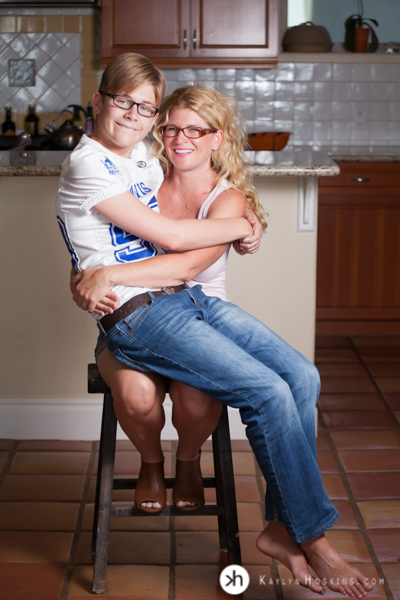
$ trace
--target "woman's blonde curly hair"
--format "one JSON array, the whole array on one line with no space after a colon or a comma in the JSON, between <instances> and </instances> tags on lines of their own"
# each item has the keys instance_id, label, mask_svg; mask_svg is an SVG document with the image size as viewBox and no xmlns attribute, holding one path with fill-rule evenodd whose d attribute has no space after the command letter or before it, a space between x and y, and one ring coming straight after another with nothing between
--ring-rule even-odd
<instances>
[{"instance_id":1,"label":"woman's blonde curly hair","mask_svg":"<svg viewBox=\"0 0 400 600\"><path fill-rule=\"evenodd\" d=\"M263 210L259 202L257 192L251 178L251 164L244 152L247 144L247 135L244 121L239 112L236 100L231 96L221 93L209 86L196 84L187 86L177 89L163 101L160 108L159 115L153 131L153 149L155 156L160 160L165 176L170 172L172 165L167 156L164 149L164 140L160 129L168 123L171 112L177 108L188 108L194 111L213 129L222 130L223 134L223 139L218 149L212 152L211 159L211 167L221 180L226 178L232 186L244 194L248 206L257 216L265 231L267 225Z\"/></svg>"}]
</instances>

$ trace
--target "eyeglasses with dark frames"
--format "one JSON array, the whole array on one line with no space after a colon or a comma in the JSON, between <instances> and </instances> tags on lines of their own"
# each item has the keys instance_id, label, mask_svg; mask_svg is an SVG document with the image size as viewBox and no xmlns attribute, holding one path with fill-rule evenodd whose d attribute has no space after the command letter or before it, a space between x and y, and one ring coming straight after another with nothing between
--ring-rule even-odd
<instances>
[{"instance_id":1,"label":"eyeglasses with dark frames","mask_svg":"<svg viewBox=\"0 0 400 600\"><path fill-rule=\"evenodd\" d=\"M184 128L180 128L175 126L164 126L160 128L161 134L165 137L177 137L181 131L188 138L193 138L191 139L199 138L211 133L215 133L219 130L214 129L210 129L193 126L189 126Z\"/></svg>"},{"instance_id":2,"label":"eyeglasses with dark frames","mask_svg":"<svg viewBox=\"0 0 400 600\"><path fill-rule=\"evenodd\" d=\"M155 116L160 111L155 107L145 103L139 103L125 96L103 92L100 92L101 95L107 96L113 99L113 104L119 108L126 110L130 110L135 104L137 107L137 111L139 115L150 118Z\"/></svg>"}]
</instances>

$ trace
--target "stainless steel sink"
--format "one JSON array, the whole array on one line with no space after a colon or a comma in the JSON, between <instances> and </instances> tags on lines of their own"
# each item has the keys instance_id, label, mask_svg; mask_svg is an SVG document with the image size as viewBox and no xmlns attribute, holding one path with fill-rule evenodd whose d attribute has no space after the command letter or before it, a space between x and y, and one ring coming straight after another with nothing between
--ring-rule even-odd
<instances>
[{"instance_id":1,"label":"stainless steel sink","mask_svg":"<svg viewBox=\"0 0 400 600\"><path fill-rule=\"evenodd\" d=\"M35 150L49 150L50 148L49 135L44 135L31 136L33 142L25 146L26 151ZM0 151L6 151L16 147L18 143L19 136L14 136L0 135Z\"/></svg>"}]
</instances>

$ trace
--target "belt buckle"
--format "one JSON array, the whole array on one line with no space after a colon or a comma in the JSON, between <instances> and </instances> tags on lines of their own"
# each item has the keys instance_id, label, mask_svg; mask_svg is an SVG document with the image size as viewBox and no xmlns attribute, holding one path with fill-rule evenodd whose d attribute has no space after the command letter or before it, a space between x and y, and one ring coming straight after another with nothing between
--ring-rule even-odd
<instances>
[{"instance_id":1,"label":"belt buckle","mask_svg":"<svg viewBox=\"0 0 400 600\"><path fill-rule=\"evenodd\" d=\"M163 290L165 294L171 295L175 293L175 291L173 287L163 287L162 290Z\"/></svg>"}]
</instances>

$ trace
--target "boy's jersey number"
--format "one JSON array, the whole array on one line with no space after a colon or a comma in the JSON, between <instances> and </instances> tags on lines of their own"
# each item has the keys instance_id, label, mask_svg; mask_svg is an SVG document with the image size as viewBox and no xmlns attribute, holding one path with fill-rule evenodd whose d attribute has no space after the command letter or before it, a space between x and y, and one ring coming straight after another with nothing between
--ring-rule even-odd
<instances>
[{"instance_id":1,"label":"boy's jersey number","mask_svg":"<svg viewBox=\"0 0 400 600\"><path fill-rule=\"evenodd\" d=\"M111 223L109 228L112 245L118 248L113 253L117 262L124 263L131 262L137 260L143 260L157 255L157 250L153 244L121 229ZM147 187L143 182L130 187L130 191L137 199L142 196L151 192L151 189ZM148 208L154 209L159 209L155 195L147 201Z\"/></svg>"},{"instance_id":2,"label":"boy's jersey number","mask_svg":"<svg viewBox=\"0 0 400 600\"><path fill-rule=\"evenodd\" d=\"M143 260L157 255L157 250L151 243L123 230L115 225L111 224L109 229L112 243L117 248L114 252L114 255L117 262L124 263L131 262L137 260ZM117 247L122 246L121 249Z\"/></svg>"}]
</instances>

